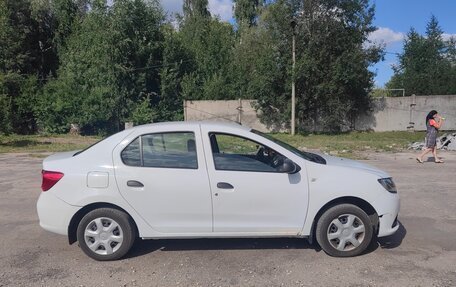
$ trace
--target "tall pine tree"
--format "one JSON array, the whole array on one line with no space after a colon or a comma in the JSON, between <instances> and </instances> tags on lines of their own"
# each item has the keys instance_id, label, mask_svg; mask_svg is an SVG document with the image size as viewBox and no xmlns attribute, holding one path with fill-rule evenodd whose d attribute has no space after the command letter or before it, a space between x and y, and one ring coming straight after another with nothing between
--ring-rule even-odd
<instances>
[{"instance_id":1,"label":"tall pine tree","mask_svg":"<svg viewBox=\"0 0 456 287\"><path fill-rule=\"evenodd\" d=\"M432 16L427 25L426 29L425 36L421 35L412 27L404 41L404 51L399 57L399 62L398 66L394 67L394 75L387 84L387 88L404 88L406 95L416 94L417 95L435 95L456 94L456 61L454 57L455 43L454 38L446 41L443 38L443 31L440 27L436 17Z\"/></svg>"}]
</instances>

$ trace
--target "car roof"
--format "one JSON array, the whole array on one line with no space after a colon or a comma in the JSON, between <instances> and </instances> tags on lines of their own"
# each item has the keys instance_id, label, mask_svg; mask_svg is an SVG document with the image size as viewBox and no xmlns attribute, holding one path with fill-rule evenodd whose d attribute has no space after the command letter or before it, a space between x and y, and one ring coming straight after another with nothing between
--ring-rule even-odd
<instances>
[{"instance_id":1,"label":"car roof","mask_svg":"<svg viewBox=\"0 0 456 287\"><path fill-rule=\"evenodd\" d=\"M175 128L177 127L182 128L194 127L195 125L200 126L204 126L210 128L215 128L219 129L228 128L234 128L249 131L252 129L249 127L243 126L235 122L208 121L175 121L173 122L164 122L147 124L133 127L138 128L156 127L158 126L166 128L166 127Z\"/></svg>"}]
</instances>

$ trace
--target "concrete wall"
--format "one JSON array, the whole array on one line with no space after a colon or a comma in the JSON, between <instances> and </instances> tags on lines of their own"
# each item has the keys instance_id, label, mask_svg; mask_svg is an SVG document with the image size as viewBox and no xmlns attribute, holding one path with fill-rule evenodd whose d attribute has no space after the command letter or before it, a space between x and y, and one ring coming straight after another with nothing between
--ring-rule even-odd
<instances>
[{"instance_id":1,"label":"concrete wall","mask_svg":"<svg viewBox=\"0 0 456 287\"><path fill-rule=\"evenodd\" d=\"M256 129L260 131L266 132L269 130L259 120L256 112L253 106L256 102L252 100L222 100L218 101L184 101L184 120L188 121L209 120L240 123L243 125Z\"/></svg>"},{"instance_id":2,"label":"concrete wall","mask_svg":"<svg viewBox=\"0 0 456 287\"><path fill-rule=\"evenodd\" d=\"M456 130L456 95L448 95L444 96L420 96L379 98L374 100L374 108L373 112L366 116L361 116L355 123L355 130L393 131L416 130L425 130L425 118L429 111L435 109L446 119L442 130ZM184 101L184 118L189 121L196 120L213 120L220 121L239 122L246 126L252 127L261 131L268 131L267 127L260 122L253 106L256 101L250 100L231 100L227 101Z\"/></svg>"},{"instance_id":3,"label":"concrete wall","mask_svg":"<svg viewBox=\"0 0 456 287\"><path fill-rule=\"evenodd\" d=\"M437 110L445 119L445 123L441 130L456 130L456 95L441 96L423 96L395 97L379 98L374 101L374 111L369 115L360 117L355 124L355 129L358 130L391 131L416 130L426 130L425 121L426 115L432 110Z\"/></svg>"}]
</instances>

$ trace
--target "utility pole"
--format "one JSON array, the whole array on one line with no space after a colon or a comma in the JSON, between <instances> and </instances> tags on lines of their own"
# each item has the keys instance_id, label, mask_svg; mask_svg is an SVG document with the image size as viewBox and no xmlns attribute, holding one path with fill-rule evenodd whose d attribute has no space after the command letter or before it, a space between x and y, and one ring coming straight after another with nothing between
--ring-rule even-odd
<instances>
[{"instance_id":1,"label":"utility pole","mask_svg":"<svg viewBox=\"0 0 456 287\"><path fill-rule=\"evenodd\" d=\"M292 84L291 115L291 135L295 135L295 65L296 61L295 40L295 32L296 22L294 18L290 23L290 24L292 28Z\"/></svg>"}]
</instances>

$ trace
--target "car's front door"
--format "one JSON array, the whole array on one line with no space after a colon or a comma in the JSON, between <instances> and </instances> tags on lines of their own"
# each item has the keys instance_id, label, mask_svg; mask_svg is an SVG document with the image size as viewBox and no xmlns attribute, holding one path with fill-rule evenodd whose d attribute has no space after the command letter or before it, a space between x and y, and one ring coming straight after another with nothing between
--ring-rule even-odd
<instances>
[{"instance_id":1,"label":"car's front door","mask_svg":"<svg viewBox=\"0 0 456 287\"><path fill-rule=\"evenodd\" d=\"M152 131L148 132L143 130L130 136L127 144L121 145L115 149L113 155L116 168L116 179L119 190L125 199L149 224L156 231L165 234L169 233L178 234L196 234L212 232L212 207L210 190L202 146L199 125L184 131Z\"/></svg>"},{"instance_id":2,"label":"car's front door","mask_svg":"<svg viewBox=\"0 0 456 287\"><path fill-rule=\"evenodd\" d=\"M308 187L305 167L301 165L301 171L291 174L280 172L280 166L287 158L278 152L261 143L261 139L249 132L242 135L229 134L203 127L202 130L213 200L214 232L243 235L297 235L302 229L307 211L308 197ZM253 141L249 136L257 139Z\"/></svg>"}]
</instances>

